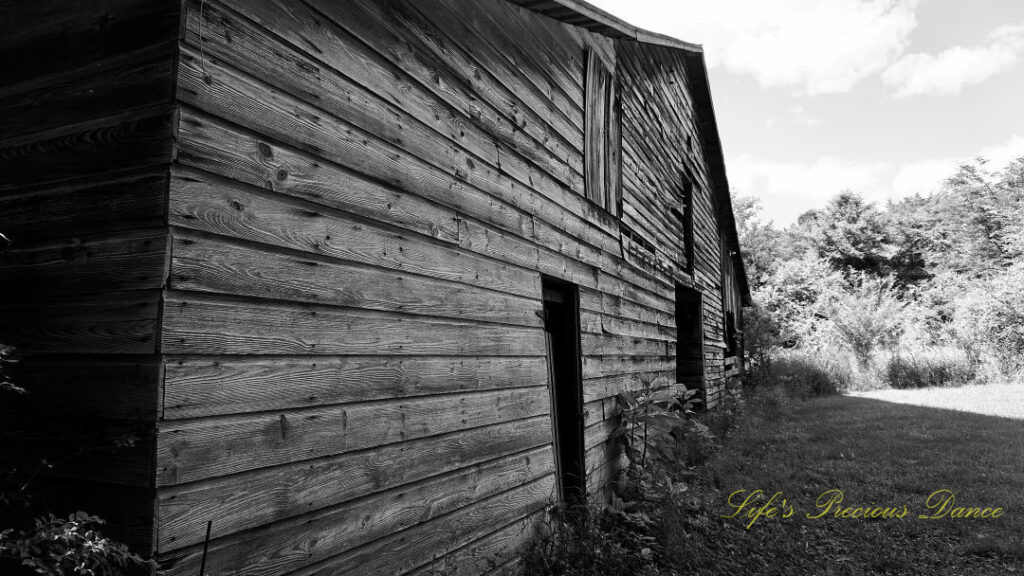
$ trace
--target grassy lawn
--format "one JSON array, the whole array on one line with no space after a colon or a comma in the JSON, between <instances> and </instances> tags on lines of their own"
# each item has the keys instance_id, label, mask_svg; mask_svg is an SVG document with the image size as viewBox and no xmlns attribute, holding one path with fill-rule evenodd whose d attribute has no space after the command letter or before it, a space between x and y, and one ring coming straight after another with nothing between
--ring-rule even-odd
<instances>
[{"instance_id":1,"label":"grassy lawn","mask_svg":"<svg viewBox=\"0 0 1024 576\"><path fill-rule=\"evenodd\" d=\"M800 403L777 397L751 401L752 412L709 465L702 494L706 519L693 526L687 541L690 573L742 575L765 574L824 574L847 575L882 574L1024 574L1024 386L944 390L888 391L853 396L834 396ZM760 490L770 495L780 490L793 512L791 517L760 518L747 530L746 507L737 519L720 519L737 511L725 501L734 490ZM904 518L836 518L834 508L823 518L806 518L820 512L815 499L828 490L843 491L842 507L887 507L908 510ZM1004 508L1000 518L952 518L922 519L918 515L934 515L940 511L925 506L930 495L940 489L954 492L956 507Z\"/></svg>"}]
</instances>

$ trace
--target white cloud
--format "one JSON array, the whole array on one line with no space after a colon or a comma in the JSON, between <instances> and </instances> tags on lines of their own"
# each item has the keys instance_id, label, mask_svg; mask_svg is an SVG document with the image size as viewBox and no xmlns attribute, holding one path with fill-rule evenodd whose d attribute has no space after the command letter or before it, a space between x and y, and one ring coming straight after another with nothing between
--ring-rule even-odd
<instances>
[{"instance_id":1,"label":"white cloud","mask_svg":"<svg viewBox=\"0 0 1024 576\"><path fill-rule=\"evenodd\" d=\"M917 25L915 11L918 0L781 0L753 2L748 0L682 1L654 0L596 0L597 5L635 24L704 45L710 66L722 66L734 73L752 76L764 87L786 87L807 95L847 92L858 82L887 68L907 47L911 33Z\"/></svg>"},{"instance_id":2,"label":"white cloud","mask_svg":"<svg viewBox=\"0 0 1024 576\"><path fill-rule=\"evenodd\" d=\"M851 161L833 157L822 157L810 163L769 161L757 159L749 155L741 155L728 161L728 174L731 186L740 195L754 194L762 200L762 217L783 227L795 221L799 215L809 210L823 207L830 198L839 192L848 189L857 192L870 201L882 204L918 193L925 195L940 189L946 178L952 176L961 163L973 160L972 156L925 159L901 165L882 162ZM1024 156L1024 134L1011 137L1004 143L985 148L977 155L989 160L988 169L1001 170L1009 161Z\"/></svg>"},{"instance_id":3,"label":"white cloud","mask_svg":"<svg viewBox=\"0 0 1024 576\"><path fill-rule=\"evenodd\" d=\"M756 194L762 201L762 215L765 220L772 220L781 225L786 225L795 221L798 216L808 210L822 208L831 197L846 189L854 190L873 200L885 198L880 185L892 168L886 163L848 161L833 157L822 157L812 163L790 163L758 160L746 154L730 160L728 167L730 185L740 194Z\"/></svg>"},{"instance_id":4,"label":"white cloud","mask_svg":"<svg viewBox=\"0 0 1024 576\"><path fill-rule=\"evenodd\" d=\"M811 117L806 111L803 106L798 106L791 109L791 111L797 123L810 127L816 127L821 125L822 121L817 118Z\"/></svg>"},{"instance_id":5,"label":"white cloud","mask_svg":"<svg viewBox=\"0 0 1024 576\"><path fill-rule=\"evenodd\" d=\"M967 85L979 84L996 75L1014 68L1024 53L1024 25L1002 27L990 33L987 44L972 47L954 46L935 55L921 53L905 54L882 73L882 81L895 91L895 96L902 98L918 95L956 95Z\"/></svg>"},{"instance_id":6,"label":"white cloud","mask_svg":"<svg viewBox=\"0 0 1024 576\"><path fill-rule=\"evenodd\" d=\"M892 182L892 197L901 198L917 193L925 195L939 190L946 179L953 175L962 163L974 160L975 157L950 157L938 159L926 159L899 167L896 172ZM1011 161L1024 156L1024 135L1014 135L1004 143L988 147L982 150L976 157L981 157L988 161L986 167L992 170L1001 170Z\"/></svg>"}]
</instances>

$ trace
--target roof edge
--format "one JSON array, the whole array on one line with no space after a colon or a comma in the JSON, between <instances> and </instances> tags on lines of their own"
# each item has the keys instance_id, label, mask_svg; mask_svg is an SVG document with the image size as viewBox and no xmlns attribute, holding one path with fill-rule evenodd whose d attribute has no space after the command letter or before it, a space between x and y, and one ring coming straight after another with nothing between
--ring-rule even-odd
<instances>
[{"instance_id":1,"label":"roof edge","mask_svg":"<svg viewBox=\"0 0 1024 576\"><path fill-rule=\"evenodd\" d=\"M528 9L570 24L584 28L610 37L634 40L639 42L683 50L694 53L704 53L701 45L687 42L662 34L649 31L635 26L587 2L580 0L508 0L513 3Z\"/></svg>"}]
</instances>

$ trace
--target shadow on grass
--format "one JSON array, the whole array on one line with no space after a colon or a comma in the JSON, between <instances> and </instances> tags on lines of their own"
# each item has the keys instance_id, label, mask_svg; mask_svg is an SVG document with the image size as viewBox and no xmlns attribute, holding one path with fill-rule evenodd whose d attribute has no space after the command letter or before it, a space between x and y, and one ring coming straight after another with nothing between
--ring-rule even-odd
<instances>
[{"instance_id":1,"label":"shadow on grass","mask_svg":"<svg viewBox=\"0 0 1024 576\"><path fill-rule=\"evenodd\" d=\"M692 537L689 570L699 574L999 574L1024 572L1024 421L937 408L929 408L856 397L834 396L790 405L784 418L752 406L751 414L706 472L715 491L706 504L711 521ZM789 517L760 518L748 529L747 507L731 520L720 517L737 512L726 501L737 490L762 490L769 497L778 491L793 514ZM807 518L823 512L817 501L826 491L842 491L842 508L907 508L902 518L837 518L835 504L821 518ZM1002 508L1005 512L998 518L953 518L952 507ZM943 513L936 504L949 494L928 497L943 489L955 495Z\"/></svg>"}]
</instances>

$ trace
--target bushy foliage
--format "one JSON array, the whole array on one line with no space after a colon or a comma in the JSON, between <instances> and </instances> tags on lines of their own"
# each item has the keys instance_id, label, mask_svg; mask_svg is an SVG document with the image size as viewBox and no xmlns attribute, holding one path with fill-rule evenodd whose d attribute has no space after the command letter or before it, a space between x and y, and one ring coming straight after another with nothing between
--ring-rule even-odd
<instances>
[{"instance_id":1,"label":"bushy foliage","mask_svg":"<svg viewBox=\"0 0 1024 576\"><path fill-rule=\"evenodd\" d=\"M879 209L850 191L837 195L822 209L809 212L783 231L757 221L757 202L738 200L743 213L738 220L743 250L753 250L752 262L760 277L753 283L754 309L745 313L745 336L752 381L770 379L776 356L787 351L809 351L821 356L852 356L855 386L892 382L891 374L909 382L917 366L923 379L962 382L964 373L984 381L1024 374L1024 254L1024 161L1024 157L996 171L982 159L963 165L931 196L913 196ZM972 370L957 369L956 376L944 377L940 365L960 366L965 358ZM934 358L936 351L952 355L941 363Z\"/></svg>"},{"instance_id":2,"label":"bushy foliage","mask_svg":"<svg viewBox=\"0 0 1024 576\"><path fill-rule=\"evenodd\" d=\"M619 576L625 574L647 576L676 576L689 562L691 536L697 528L710 524L709 505L691 489L696 464L705 460L720 447L712 439L727 436L736 422L741 407L735 392L727 390L716 411L695 414L692 394L655 392L646 387L642 390L622 395L620 405L623 421L616 438L626 447L631 463L614 483L607 502L595 500L586 505L558 511L553 519L520 553L520 567L524 576Z\"/></svg>"},{"instance_id":3,"label":"bushy foliage","mask_svg":"<svg viewBox=\"0 0 1024 576\"><path fill-rule=\"evenodd\" d=\"M908 303L904 301L887 281L866 276L860 276L855 284L832 303L828 317L832 328L841 343L848 347L862 367L867 367L871 362L873 353L880 348L894 348L898 343L905 329L912 321Z\"/></svg>"},{"instance_id":4,"label":"bushy foliage","mask_svg":"<svg viewBox=\"0 0 1024 576\"><path fill-rule=\"evenodd\" d=\"M1003 273L981 281L954 300L954 312L950 329L965 346L983 346L1000 361L1007 371L1016 371L1024 367L1024 288L1024 264L1013 267Z\"/></svg>"},{"instance_id":5,"label":"bushy foliage","mask_svg":"<svg viewBox=\"0 0 1024 576\"><path fill-rule=\"evenodd\" d=\"M883 372L884 383L895 389L912 389L934 387L961 386L973 381L977 373L977 364L961 350L938 349L909 355L894 355L886 362Z\"/></svg>"},{"instance_id":6,"label":"bushy foliage","mask_svg":"<svg viewBox=\"0 0 1024 576\"><path fill-rule=\"evenodd\" d=\"M133 553L123 544L112 541L101 534L99 528L103 523L101 519L81 512L77 512L66 518L59 518L51 514L36 519L33 529L18 531L11 529L0 530L0 556L15 560L41 574L52 576L113 576L121 574L129 567L145 564L145 560Z\"/></svg>"},{"instance_id":7,"label":"bushy foliage","mask_svg":"<svg viewBox=\"0 0 1024 576\"><path fill-rule=\"evenodd\" d=\"M124 544L109 539L100 530L103 520L79 511L64 518L50 513L35 517L31 522L19 521L20 517L29 518L40 512L31 492L33 480L41 471L51 467L50 456L41 446L47 445L27 440L20 434L5 434L0 435L6 453L0 468L0 531L0 569L15 564L20 564L36 573L51 576L110 576L122 574L129 568L155 565L130 551ZM0 402L29 392L15 383L10 370L16 363L15 349L0 344ZM106 448L118 449L135 441L127 437ZM76 445L70 449L75 454L88 454L89 450ZM42 435L42 440L61 440ZM16 453L20 458L12 458L11 453ZM40 434L28 434L30 439Z\"/></svg>"}]
</instances>

